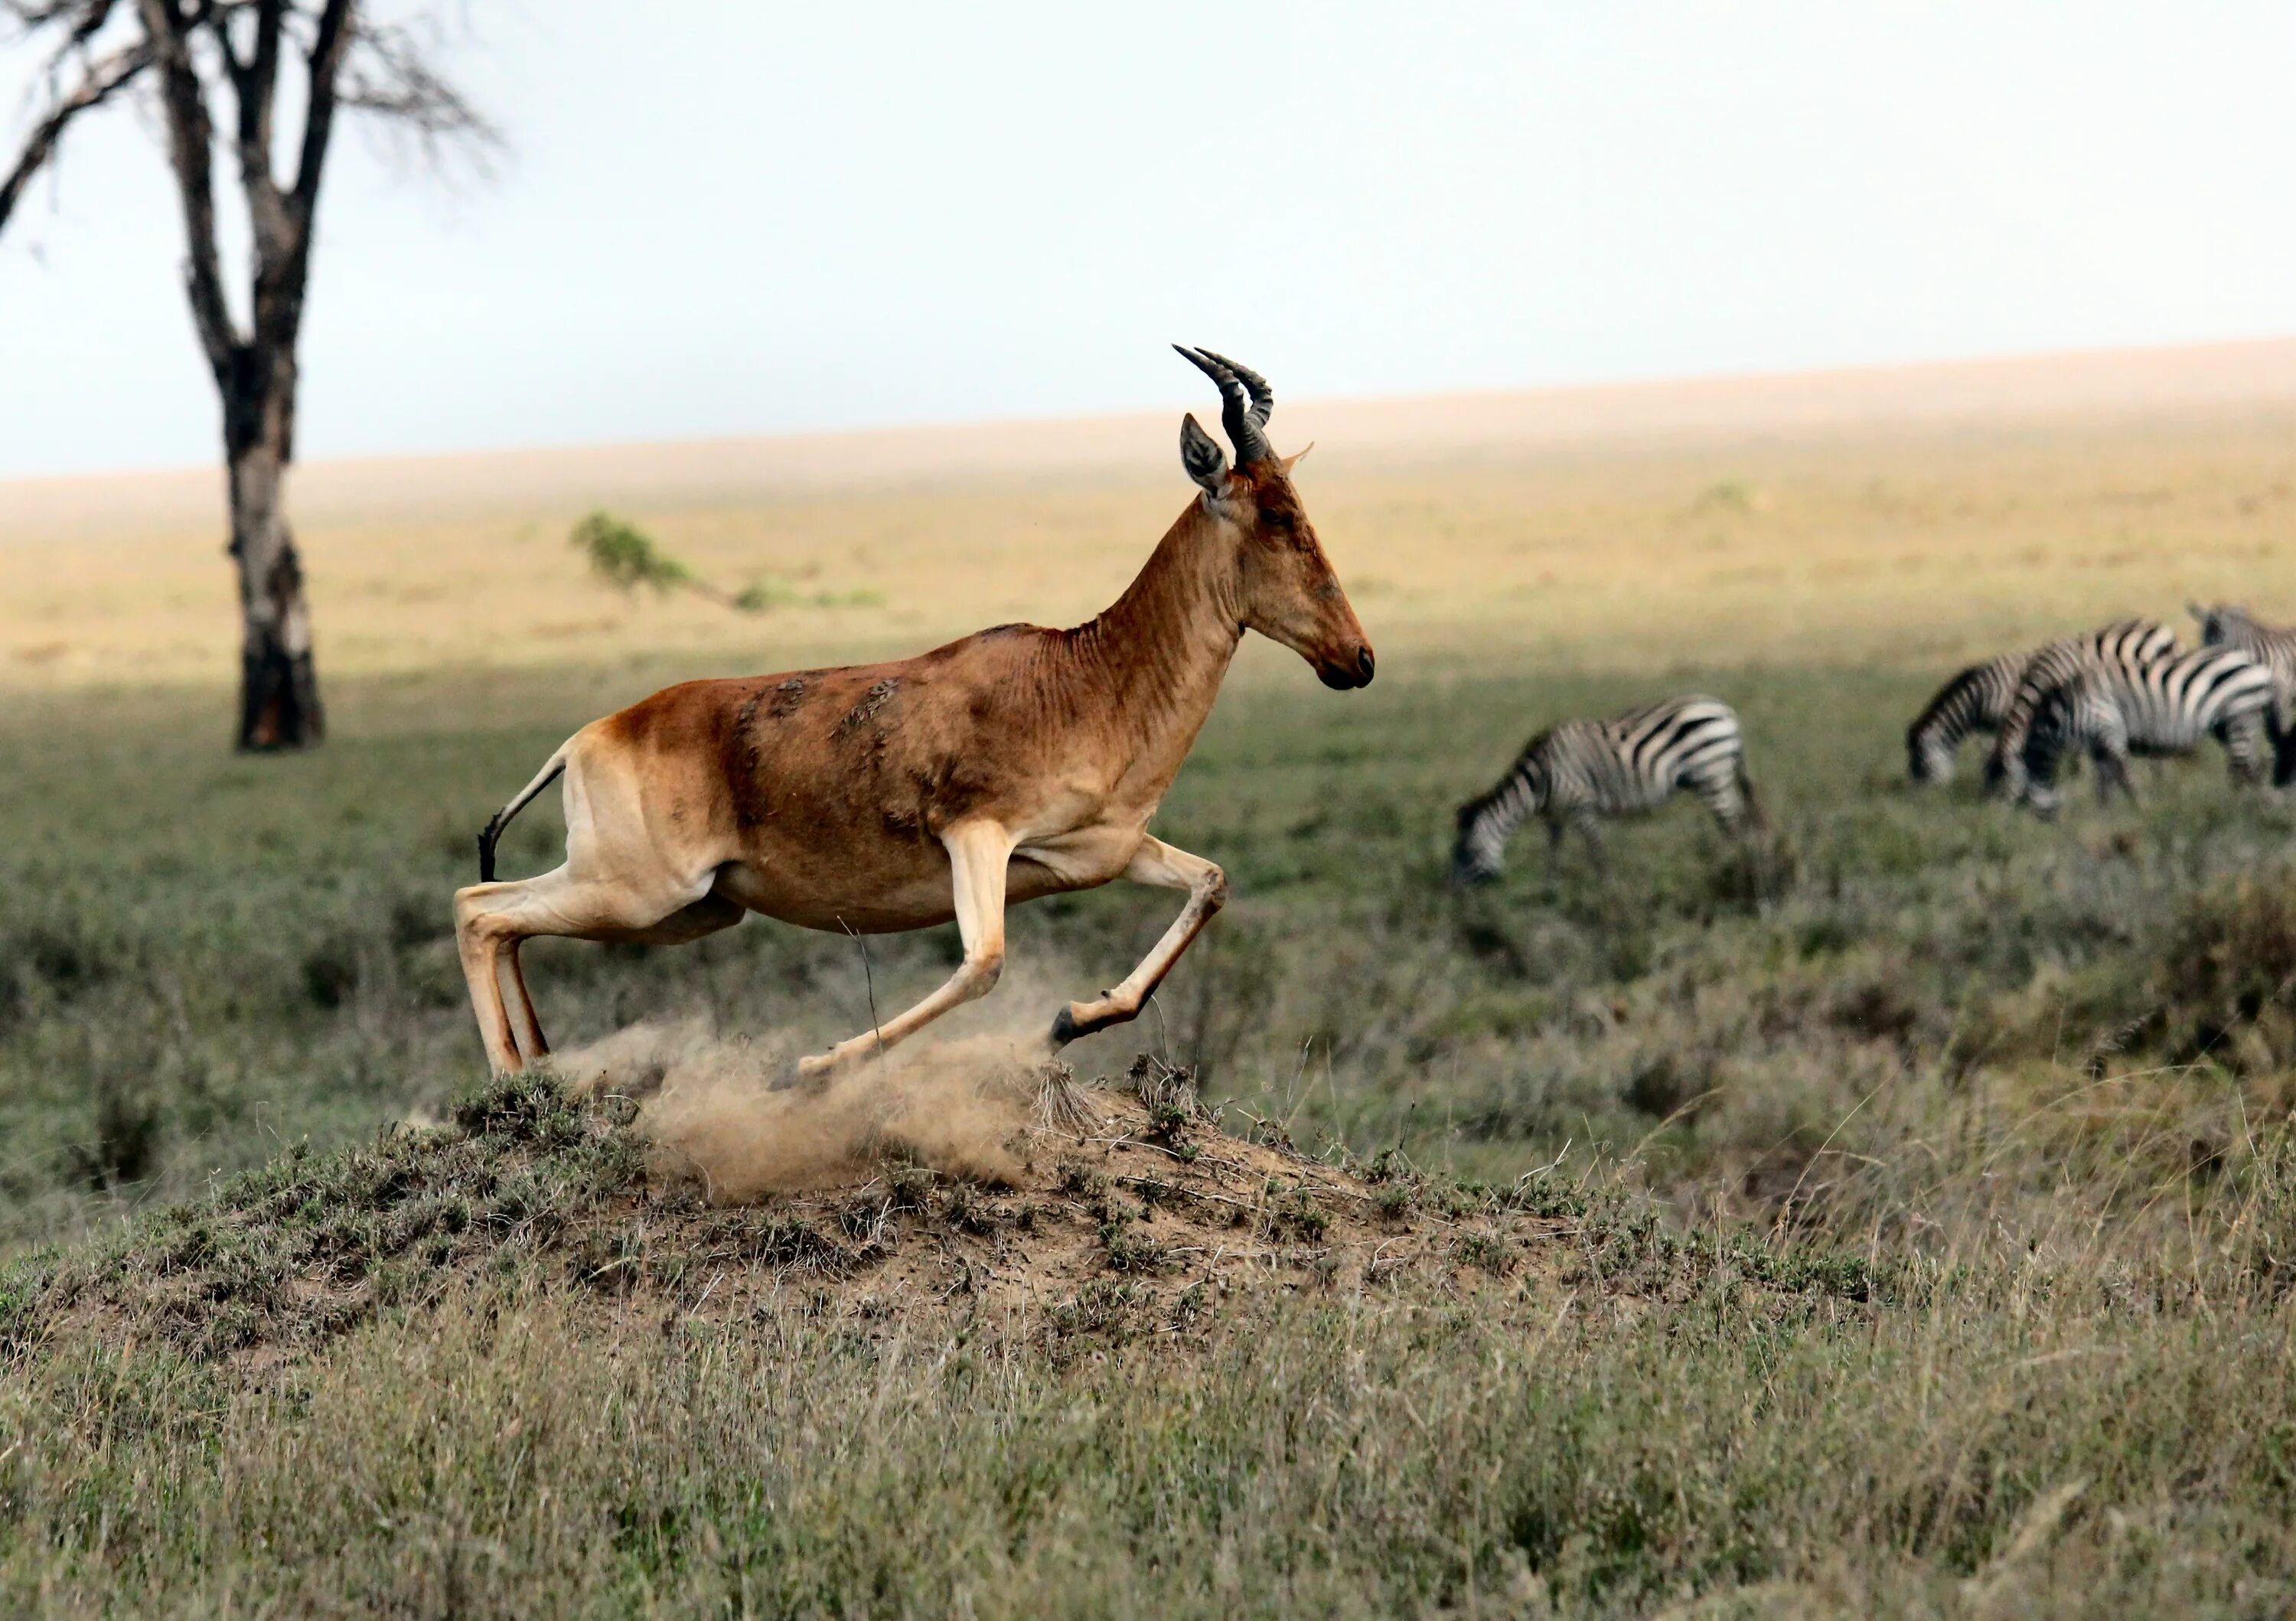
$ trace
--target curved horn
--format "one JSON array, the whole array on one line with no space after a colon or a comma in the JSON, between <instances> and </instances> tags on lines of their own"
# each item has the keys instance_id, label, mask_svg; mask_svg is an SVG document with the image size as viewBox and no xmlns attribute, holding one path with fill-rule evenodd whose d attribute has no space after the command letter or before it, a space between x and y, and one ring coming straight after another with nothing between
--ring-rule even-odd
<instances>
[{"instance_id":1,"label":"curved horn","mask_svg":"<svg viewBox=\"0 0 2296 1621\"><path fill-rule=\"evenodd\" d=\"M1251 397L1251 416L1263 428L1270 418L1275 401L1271 387L1262 376L1237 362L1211 351L1198 349L1198 353L1205 359L1228 368L1244 384Z\"/></svg>"},{"instance_id":2,"label":"curved horn","mask_svg":"<svg viewBox=\"0 0 2296 1621\"><path fill-rule=\"evenodd\" d=\"M1265 381L1207 352L1174 345L1175 350L1213 380L1223 395L1223 424L1236 453L1236 464L1241 467L1274 457L1273 450L1261 428L1267 410L1272 409L1273 397Z\"/></svg>"}]
</instances>

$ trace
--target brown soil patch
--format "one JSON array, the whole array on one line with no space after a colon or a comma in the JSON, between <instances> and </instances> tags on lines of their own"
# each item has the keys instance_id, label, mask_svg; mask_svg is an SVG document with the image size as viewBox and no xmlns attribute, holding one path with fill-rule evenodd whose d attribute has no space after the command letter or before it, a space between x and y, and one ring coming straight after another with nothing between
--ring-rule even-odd
<instances>
[{"instance_id":1,"label":"brown soil patch","mask_svg":"<svg viewBox=\"0 0 2296 1621\"><path fill-rule=\"evenodd\" d=\"M851 1184L745 1208L672 1218L683 1287L671 1290L696 1306L722 1299L725 1310L755 1290L800 1289L869 1315L927 1302L955 1303L1005 1321L1038 1319L1054 1329L1116 1309L1170 1319L1238 1290L1350 1290L1382 1287L1407 1274L1461 1294L1555 1276L1569 1223L1511 1208L1401 1173L1372 1177L1300 1154L1256 1128L1251 1137L1233 1134L1198 1107L1185 1077L1143 1056L1121 1087L1051 1085L1076 1112L1066 1126L1033 1123L1007 1139L1012 1174L993 1183L903 1164L881 1165ZM668 1216L677 1194L652 1206Z\"/></svg>"},{"instance_id":2,"label":"brown soil patch","mask_svg":"<svg viewBox=\"0 0 2296 1621\"><path fill-rule=\"evenodd\" d=\"M1559 1282L1649 1293L1633 1276L1589 1277L1577 1221L1539 1212L1535 1201L1423 1178L1400 1165L1354 1169L1300 1155L1262 1122L1238 1136L1200 1106L1188 1077L1144 1055L1119 1082L1079 1086L1060 1064L1039 1069L990 1153L975 1130L958 1141L955 1170L922 1164L917 1145L949 1142L899 1123L797 1192L732 1204L690 1162L642 1138L640 1105L624 1094L578 1101L554 1078L511 1077L463 1104L449 1125L389 1132L373 1146L324 1159L292 1157L133 1226L110 1244L21 1264L0 1281L0 1351L79 1338L129 1353L154 1343L255 1376L316 1350L380 1313L419 1309L454 1294L501 1288L562 1293L597 1306L603 1322L696 1321L733 1325L791 1306L893 1329L975 1323L1058 1346L1106 1334L1177 1331L1230 1298L1384 1289L1412 1280L1416 1298L1517 1298Z\"/></svg>"}]
</instances>

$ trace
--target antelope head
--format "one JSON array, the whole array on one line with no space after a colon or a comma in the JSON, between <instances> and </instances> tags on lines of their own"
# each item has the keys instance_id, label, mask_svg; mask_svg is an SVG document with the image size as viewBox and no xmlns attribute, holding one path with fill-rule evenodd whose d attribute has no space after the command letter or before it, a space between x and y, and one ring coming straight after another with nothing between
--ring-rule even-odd
<instances>
[{"instance_id":1,"label":"antelope head","mask_svg":"<svg viewBox=\"0 0 2296 1621\"><path fill-rule=\"evenodd\" d=\"M1259 374L1215 353L1175 346L1178 352L1213 380L1223 395L1223 424L1236 455L1233 465L1218 442L1188 413L1181 427L1181 454L1188 473L1203 490L1202 506L1234 552L1238 621L1299 653L1328 687L1343 690L1366 686L1374 677L1375 657L1297 495L1289 473L1306 451L1287 458L1276 455L1263 431L1273 407L1272 389Z\"/></svg>"}]
</instances>

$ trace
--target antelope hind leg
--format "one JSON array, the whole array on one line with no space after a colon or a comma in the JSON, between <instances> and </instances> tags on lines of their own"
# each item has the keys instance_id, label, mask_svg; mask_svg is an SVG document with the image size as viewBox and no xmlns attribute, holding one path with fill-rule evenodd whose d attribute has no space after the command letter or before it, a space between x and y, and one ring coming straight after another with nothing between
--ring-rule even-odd
<instances>
[{"instance_id":1,"label":"antelope hind leg","mask_svg":"<svg viewBox=\"0 0 2296 1621\"><path fill-rule=\"evenodd\" d=\"M501 949L507 931L496 928L492 905L521 887L514 883L484 883L456 891L454 905L458 953L491 1072L496 1074L515 1073L523 1068L503 994L500 971Z\"/></svg>"},{"instance_id":2,"label":"antelope hind leg","mask_svg":"<svg viewBox=\"0 0 2296 1621\"><path fill-rule=\"evenodd\" d=\"M514 944L540 935L666 944L688 940L738 921L742 912L730 901L712 905L707 873L695 885L674 888L671 880L644 883L574 876L566 865L533 879L481 883L456 891L455 907L458 951L490 1066L496 1073L515 1073L544 1055L539 1027L515 962ZM532 1035L537 1049L521 1056L503 983L506 968L517 977L520 1032Z\"/></svg>"},{"instance_id":3,"label":"antelope hind leg","mask_svg":"<svg viewBox=\"0 0 2296 1621\"><path fill-rule=\"evenodd\" d=\"M743 907L714 893L685 906L647 928L614 930L613 937L619 942L646 945L672 945L687 943L735 925L746 915ZM547 1054L550 1050L523 974L520 951L524 937L512 935L501 948L500 978L521 1055L529 1063Z\"/></svg>"},{"instance_id":4,"label":"antelope hind leg","mask_svg":"<svg viewBox=\"0 0 2296 1621\"><path fill-rule=\"evenodd\" d=\"M1057 1015L1048 1038L1054 1052L1078 1037L1136 1018L1147 999L1226 899L1228 888L1224 872L1215 864L1150 837L1145 838L1121 875L1128 880L1158 887L1189 890L1188 902L1150 953L1121 983L1091 1003L1071 1003Z\"/></svg>"},{"instance_id":5,"label":"antelope hind leg","mask_svg":"<svg viewBox=\"0 0 2296 1621\"><path fill-rule=\"evenodd\" d=\"M954 905L964 950L964 961L947 980L926 998L878 1028L835 1044L827 1052L800 1059L795 1076L800 1080L824 1077L845 1065L890 1048L955 1007L988 994L1000 977L1004 954L1004 905L1008 864L1015 842L1000 825L972 822L950 830L942 839L950 856Z\"/></svg>"},{"instance_id":6,"label":"antelope hind leg","mask_svg":"<svg viewBox=\"0 0 2296 1621\"><path fill-rule=\"evenodd\" d=\"M524 939L514 935L504 943L498 953L497 983L504 995L520 1054L530 1063L548 1054L549 1047L522 970L520 950Z\"/></svg>"}]
</instances>

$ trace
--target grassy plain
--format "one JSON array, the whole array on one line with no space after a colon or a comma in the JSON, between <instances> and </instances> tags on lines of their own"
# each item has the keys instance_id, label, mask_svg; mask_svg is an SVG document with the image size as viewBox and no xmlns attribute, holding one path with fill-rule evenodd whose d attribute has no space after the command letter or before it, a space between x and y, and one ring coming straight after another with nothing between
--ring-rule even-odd
<instances>
[{"instance_id":1,"label":"grassy plain","mask_svg":"<svg viewBox=\"0 0 2296 1621\"><path fill-rule=\"evenodd\" d=\"M893 1288L788 1237L729 1237L644 1183L626 1126L545 1096L410 1138L480 1078L444 913L483 815L581 720L683 675L871 656L1016 616L1065 623L1111 597L1184 496L1164 422L1069 430L1037 459L966 471L947 442L643 457L312 471L305 517L337 735L308 759L237 761L220 750L228 610L185 484L25 494L0 547L0 1237L12 1248L0 1416L0 1585L18 1605L119 1612L1397 1614L2284 1614L2296 1600L2296 1150L2285 1121L2296 1091L2296 807L2229 790L2217 757L2164 766L2136 812L2073 805L2055 826L1901 783L1902 723L1957 659L2111 617L2222 595L2296 618L2296 349L1722 389L1475 414L1451 438L1331 407L1302 489L1382 654L1374 688L1327 694L1287 654L1250 649L1159 829L1227 866L1238 897L1140 1025L1077 1049L1081 1071L1117 1074L1144 1047L1194 1068L1230 1120L1349 1160L1402 1229L1437 1212L1528 1212L1552 1227L1543 1244L1377 1283L1365 1266L1323 1273L1304 1217L1261 1282L1170 1256L1165 1282L1217 1280L1188 1309L1138 1291L1124 1212L1105 1213L1098 1275L1012 1313L976 1289ZM1463 898L1440 887L1450 811L1545 721L1701 687L1740 706L1784 873L1759 874L1685 807L1613 834L1606 872L1527 837L1501 886ZM816 1044L946 972L948 931L855 946L757 922L678 952L538 946L530 975L562 1043L655 1017ZM1136 957L1169 914L1165 896L1110 890L1016 912L1013 971L950 1036L1036 1024ZM596 500L619 503L726 586L765 577L883 602L737 618L702 603L624 603L583 579L563 528ZM919 1266L982 1231L1025 1272L1031 1231L941 1181L870 1238ZM554 858L547 800L504 847L511 872ZM214 1330L257 1309L303 1330L250 1347Z\"/></svg>"}]
</instances>

